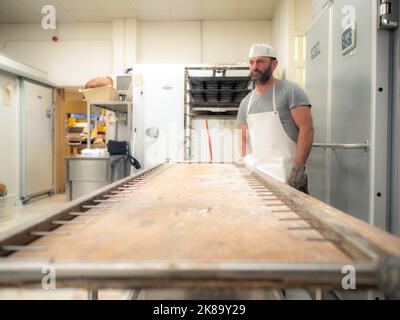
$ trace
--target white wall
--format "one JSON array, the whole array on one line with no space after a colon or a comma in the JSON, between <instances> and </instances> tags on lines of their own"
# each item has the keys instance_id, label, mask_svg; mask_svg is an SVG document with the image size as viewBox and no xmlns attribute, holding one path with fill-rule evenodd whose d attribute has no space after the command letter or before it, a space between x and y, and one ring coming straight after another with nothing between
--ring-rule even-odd
<instances>
[{"instance_id":1,"label":"white wall","mask_svg":"<svg viewBox=\"0 0 400 320\"><path fill-rule=\"evenodd\" d=\"M246 62L249 48L253 43L266 42L271 42L271 21L205 21L203 22L143 22L139 23L138 36L138 63L186 63L191 64L195 63L218 64L234 64L240 62Z\"/></svg>"},{"instance_id":2,"label":"white wall","mask_svg":"<svg viewBox=\"0 0 400 320\"><path fill-rule=\"evenodd\" d=\"M148 64L153 63L157 64L164 63L198 63L201 59L201 26L200 22L139 22L137 51L138 53L138 63Z\"/></svg>"},{"instance_id":3,"label":"white wall","mask_svg":"<svg viewBox=\"0 0 400 320\"><path fill-rule=\"evenodd\" d=\"M273 30L272 41L276 50L279 62L277 71L285 75L289 67L289 50L290 28L289 5L289 0L282 0L279 5L275 14L272 21L272 28Z\"/></svg>"},{"instance_id":4,"label":"white wall","mask_svg":"<svg viewBox=\"0 0 400 320\"><path fill-rule=\"evenodd\" d=\"M112 23L112 38L113 50L112 55L113 63L112 68L114 77L118 75L124 74L127 69L132 67L136 63L137 57L137 49L136 51L138 32L137 34L138 24L136 19L114 19Z\"/></svg>"},{"instance_id":5,"label":"white wall","mask_svg":"<svg viewBox=\"0 0 400 320\"><path fill-rule=\"evenodd\" d=\"M272 21L215 21L195 22L191 21L169 22L138 22L134 19L116 19L111 23L59 23L55 31L42 31L40 24L0 24L0 52L13 59L47 72L49 81L61 87L70 86L82 86L88 79L99 76L121 73L127 68L136 63L150 64L173 63L185 64L202 63L212 64L246 62L249 48L252 43L261 42L272 42ZM55 35L59 37L59 41L54 43L51 39Z\"/></svg>"},{"instance_id":6,"label":"white wall","mask_svg":"<svg viewBox=\"0 0 400 320\"><path fill-rule=\"evenodd\" d=\"M298 34L305 34L313 19L313 0L296 0L295 3L295 32ZM328 0L323 0L326 1Z\"/></svg>"},{"instance_id":7,"label":"white wall","mask_svg":"<svg viewBox=\"0 0 400 320\"><path fill-rule=\"evenodd\" d=\"M312 22L312 0L281 0L272 21L272 28L273 32L272 41L277 52L279 63L277 71L282 77L299 83L301 82L300 75L298 72L298 68L303 66L303 61L296 61L294 53L295 51L295 36L304 36L306 31Z\"/></svg>"},{"instance_id":8,"label":"white wall","mask_svg":"<svg viewBox=\"0 0 400 320\"><path fill-rule=\"evenodd\" d=\"M202 54L203 58L202 63L211 64L226 64L247 63L248 59L248 54L250 46L255 43L271 43L272 39L272 25L271 21L207 21L203 22L202 27L203 31Z\"/></svg>"},{"instance_id":9,"label":"white wall","mask_svg":"<svg viewBox=\"0 0 400 320\"><path fill-rule=\"evenodd\" d=\"M313 0L312 7L312 14L314 20L320 13L329 0Z\"/></svg>"},{"instance_id":10,"label":"white wall","mask_svg":"<svg viewBox=\"0 0 400 320\"><path fill-rule=\"evenodd\" d=\"M294 71L290 69L293 49L293 35L304 33L310 22L312 8L319 8L326 0L317 1L307 0L281 0L273 20L243 21L199 21L139 22L135 19L116 19L111 23L59 23L56 30L42 30L40 24L0 24L0 52L20 62L48 72L48 80L61 87L83 85L88 79L99 76L120 74L127 68L136 63L178 63L233 64L247 61L247 53L251 44L262 42L272 43L277 49L280 64L278 70L285 71L289 77ZM59 37L59 41L54 43L51 39L54 35Z\"/></svg>"},{"instance_id":11,"label":"white wall","mask_svg":"<svg viewBox=\"0 0 400 320\"><path fill-rule=\"evenodd\" d=\"M112 23L59 23L56 31L45 31L41 29L40 24L0 24L0 52L13 59L23 63L48 72L48 80L60 86L76 86L82 85L89 79L101 75L107 75L112 73ZM53 42L51 39L53 35L59 36L59 42Z\"/></svg>"}]
</instances>

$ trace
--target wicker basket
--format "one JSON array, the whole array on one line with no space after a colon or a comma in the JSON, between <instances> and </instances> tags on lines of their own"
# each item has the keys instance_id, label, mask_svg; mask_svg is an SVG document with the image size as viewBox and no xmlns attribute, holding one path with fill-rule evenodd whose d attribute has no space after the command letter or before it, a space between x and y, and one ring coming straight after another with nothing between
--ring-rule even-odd
<instances>
[{"instance_id":1,"label":"wicker basket","mask_svg":"<svg viewBox=\"0 0 400 320\"><path fill-rule=\"evenodd\" d=\"M116 99L116 92L113 86L110 85L99 87L87 89L80 89L79 92L82 92L86 101L91 103L95 102L106 101L115 101Z\"/></svg>"}]
</instances>

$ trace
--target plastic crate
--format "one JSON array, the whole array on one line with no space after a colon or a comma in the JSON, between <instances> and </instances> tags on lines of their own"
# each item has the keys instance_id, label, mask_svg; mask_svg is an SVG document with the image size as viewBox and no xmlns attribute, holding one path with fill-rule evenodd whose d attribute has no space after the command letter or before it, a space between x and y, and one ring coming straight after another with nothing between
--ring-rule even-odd
<instances>
[{"instance_id":1,"label":"plastic crate","mask_svg":"<svg viewBox=\"0 0 400 320\"><path fill-rule=\"evenodd\" d=\"M112 85L109 85L105 86L87 89L80 89L79 92L82 92L86 101L91 103L105 101L115 101L116 99L116 91Z\"/></svg>"}]
</instances>

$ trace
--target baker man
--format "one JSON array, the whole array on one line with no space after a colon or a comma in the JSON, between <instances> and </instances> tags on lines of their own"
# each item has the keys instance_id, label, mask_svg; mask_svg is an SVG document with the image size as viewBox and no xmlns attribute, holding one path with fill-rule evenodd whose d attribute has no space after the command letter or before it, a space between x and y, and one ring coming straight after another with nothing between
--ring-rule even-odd
<instances>
[{"instance_id":1,"label":"baker man","mask_svg":"<svg viewBox=\"0 0 400 320\"><path fill-rule=\"evenodd\" d=\"M308 194L308 183L305 168L312 147L314 132L311 111L311 104L306 94L298 84L285 80L276 80L273 74L278 64L275 50L269 44L254 44L250 50L249 57L250 77L254 82L256 88L243 99L240 105L237 119L241 134L241 152L244 162L248 165L256 168L283 182L287 182L291 186ZM247 153L249 137L251 152Z\"/></svg>"}]
</instances>

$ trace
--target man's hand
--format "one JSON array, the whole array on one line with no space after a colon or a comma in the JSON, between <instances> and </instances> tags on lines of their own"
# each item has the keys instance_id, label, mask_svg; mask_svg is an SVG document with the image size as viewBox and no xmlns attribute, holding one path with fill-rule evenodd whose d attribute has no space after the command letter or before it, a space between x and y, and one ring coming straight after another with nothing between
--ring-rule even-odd
<instances>
[{"instance_id":1,"label":"man's hand","mask_svg":"<svg viewBox=\"0 0 400 320\"><path fill-rule=\"evenodd\" d=\"M303 165L296 165L294 164L291 169L289 173L289 177L288 184L292 187L298 190L307 194L309 194L308 187L307 175L305 173L305 166Z\"/></svg>"}]
</instances>

